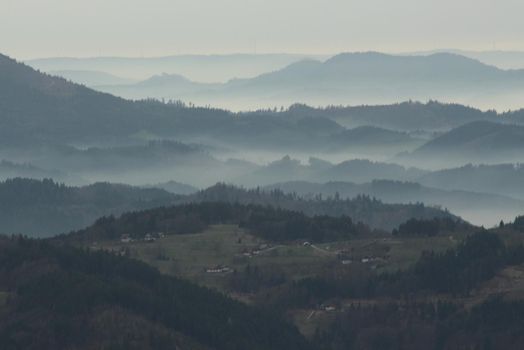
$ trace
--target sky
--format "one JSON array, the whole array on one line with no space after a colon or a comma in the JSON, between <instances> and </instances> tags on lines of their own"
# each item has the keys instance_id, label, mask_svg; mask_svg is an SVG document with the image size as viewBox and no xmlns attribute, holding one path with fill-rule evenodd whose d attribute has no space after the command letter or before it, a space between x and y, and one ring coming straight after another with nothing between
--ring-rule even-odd
<instances>
[{"instance_id":1,"label":"sky","mask_svg":"<svg viewBox=\"0 0 524 350\"><path fill-rule=\"evenodd\" d=\"M451 48L471 50L524 50L524 1L520 0L88 0L0 0L0 52L21 59L62 56L77 57L108 56L161 56L179 54L280 53L331 54L350 51L363 51L404 52Z\"/></svg>"}]
</instances>

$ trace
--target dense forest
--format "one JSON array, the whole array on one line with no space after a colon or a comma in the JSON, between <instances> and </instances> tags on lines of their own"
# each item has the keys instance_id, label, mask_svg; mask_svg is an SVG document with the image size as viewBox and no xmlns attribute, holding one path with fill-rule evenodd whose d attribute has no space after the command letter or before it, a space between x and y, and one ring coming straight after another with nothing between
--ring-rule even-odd
<instances>
[{"instance_id":1,"label":"dense forest","mask_svg":"<svg viewBox=\"0 0 524 350\"><path fill-rule=\"evenodd\" d=\"M501 349L520 350L524 342L524 338L521 331L524 326L524 302L507 300L499 297L493 297L469 309L450 301L426 302L411 301L396 303L389 303L370 306L355 304L347 311L336 317L336 320L315 335L315 343L319 349L361 349L378 350L401 349L408 350L431 349L475 349L490 350Z\"/></svg>"},{"instance_id":2,"label":"dense forest","mask_svg":"<svg viewBox=\"0 0 524 350\"><path fill-rule=\"evenodd\" d=\"M455 248L442 253L424 252L416 263L406 270L394 272L377 272L363 266L356 266L350 269L341 267L332 269L312 278L307 278L297 281L287 281L277 274L270 274L253 267L232 277L232 285L240 290L253 291L260 290L261 284L268 288L257 300L269 308L283 310L304 309L312 310L311 315L328 307L338 311L321 322L311 340L320 349L520 349L524 341L520 330L524 325L524 302L496 294L489 296L477 294L479 288L503 269L524 264L524 246L504 243L497 233L481 231L468 237Z\"/></svg>"},{"instance_id":3,"label":"dense forest","mask_svg":"<svg viewBox=\"0 0 524 350\"><path fill-rule=\"evenodd\" d=\"M429 294L445 294L455 296L462 296L467 295L481 283L487 281L503 268L524 263L524 246L520 244L515 246L507 247L496 234L485 231L481 231L466 238L457 248L441 253L430 251L423 252L420 258L413 266L406 270L391 272L377 273L368 269L346 270L335 270L327 275L304 279L288 286L287 291L281 293L276 303L283 305L293 303L297 306L313 305L327 299L334 298L369 298L386 297L400 299Z\"/></svg>"},{"instance_id":4,"label":"dense forest","mask_svg":"<svg viewBox=\"0 0 524 350\"><path fill-rule=\"evenodd\" d=\"M344 265L333 266L316 276L295 280L287 278L281 271L247 265L244 271L236 271L228 278L231 290L243 293L255 293L254 304L284 315L296 309L321 309L327 305L339 305L346 300L351 301L327 321L321 323L310 340L312 347L320 349L418 349L429 344L436 349L478 348L499 349L518 349L524 340L517 331L524 325L524 307L521 301L512 301L495 294L488 298L480 297L472 308L466 307L461 301L474 296L478 288L493 278L503 269L524 264L524 246L520 243L504 241L497 230L478 230L453 248L442 252L424 251L417 262L405 270L393 271L375 271L368 266L358 264L348 269ZM281 241L274 233L294 238L303 237L315 242L316 236L294 236L295 232L308 233L311 226L316 233L328 232L329 236L321 236L320 242L349 237L337 235L338 229L354 235L352 223L344 218L313 217L308 219L300 213L259 206L205 202L144 212L125 215L120 219L106 218L88 230L75 233L72 237L111 233L116 237L121 231L118 227L139 227L145 231L158 228L154 223L168 216L190 218L188 226L177 224L182 230L178 234L187 234L193 231L197 217L201 224L235 222L234 217L243 218L242 225L263 238ZM397 236L430 236L454 233L474 232L474 228L462 222L435 219L424 221L411 220L399 229ZM500 230L518 228L522 221L520 216L514 223L501 224Z\"/></svg>"},{"instance_id":5,"label":"dense forest","mask_svg":"<svg viewBox=\"0 0 524 350\"><path fill-rule=\"evenodd\" d=\"M333 196L323 196L319 194L315 196L301 196L294 193L287 193L279 189L245 189L220 183L187 198L191 202L210 201L217 201L233 203L268 205L285 209L302 212L309 216L319 215L338 216L348 216L355 222L361 222L374 229L391 230L412 218L421 219L431 219L438 217L458 218L446 210L426 206L421 203L405 204L389 204L372 197L363 195L358 195L352 198L344 198L336 192Z\"/></svg>"},{"instance_id":6,"label":"dense forest","mask_svg":"<svg viewBox=\"0 0 524 350\"><path fill-rule=\"evenodd\" d=\"M113 240L119 239L124 234L136 239L143 239L146 234L161 233L168 235L177 234L188 234L200 232L210 225L225 224L236 224L263 239L276 242L280 241L309 240L313 242L325 242L350 239L352 237L369 235L373 231L361 223L354 223L349 217L309 216L299 212L275 208L268 206L233 204L221 202L203 202L168 207L164 207L138 212L125 213L119 219L113 216L100 218L95 224L83 230L75 232L69 236L60 236L82 241Z\"/></svg>"},{"instance_id":7,"label":"dense forest","mask_svg":"<svg viewBox=\"0 0 524 350\"><path fill-rule=\"evenodd\" d=\"M393 229L393 236L402 236L406 237L413 236L434 236L440 234L448 234L456 232L467 232L475 228L472 225L462 221L449 218L434 218L430 220L421 220L413 218L402 224L397 229Z\"/></svg>"},{"instance_id":8,"label":"dense forest","mask_svg":"<svg viewBox=\"0 0 524 350\"><path fill-rule=\"evenodd\" d=\"M201 202L127 213L118 218L105 216L89 228L50 240L33 240L17 236L0 239L0 294L4 301L0 306L0 342L10 349L68 348L163 349L176 345L181 348L202 349L418 349L429 344L436 349L457 349L461 348L516 349L524 341L518 331L524 324L524 307L521 301L512 301L502 297L481 298L469 309L462 302L503 269L524 264L524 246L520 243L504 241L497 230L478 230L451 249L441 252L427 251L409 268L397 271L375 270L363 264L347 267L340 264L312 277L291 280L280 271L247 264L245 271L236 271L226 278L233 291L253 294L252 307L233 301L218 293L160 273L154 268L120 254L74 248L69 245L119 239L123 233L139 239L152 232L189 236L213 224L237 224L260 238L285 244L291 240L305 240L322 243L368 236L373 233L362 224L354 224L348 217L308 216L301 213L267 206ZM396 231L396 237L435 236L475 231L469 224L445 218L429 220L410 220ZM344 307L318 325L314 334L306 340L285 319L296 309L316 310L343 303ZM501 224L500 230L520 229L523 217L518 217L513 223Z\"/></svg>"},{"instance_id":9,"label":"dense forest","mask_svg":"<svg viewBox=\"0 0 524 350\"><path fill-rule=\"evenodd\" d=\"M218 293L175 278L162 275L156 270L143 263L107 253L81 250L44 241L29 240L21 237L7 238L3 236L0 240L0 289L2 296L0 307L0 343L3 349L103 349L171 349L175 348L206 349L287 349L309 349L307 343L293 327L268 310L255 309L234 301Z\"/></svg>"},{"instance_id":10,"label":"dense forest","mask_svg":"<svg viewBox=\"0 0 524 350\"><path fill-rule=\"evenodd\" d=\"M36 180L15 178L0 182L0 231L7 234L22 233L37 237L46 237L84 228L92 224L102 216L118 216L122 213L178 204L209 202L216 202L252 204L296 211L312 217L326 215L339 217L346 216L355 223L362 222L374 229L385 229L390 230L412 217L422 219L431 219L435 217L455 217L448 212L418 204L386 204L368 197L360 196L353 199L329 198L319 198L305 199L295 194L286 194L279 190L265 191L258 189L251 190L220 184L194 194L182 196L173 194L160 189L134 187L125 185L102 183L79 187L63 185L48 179Z\"/></svg>"},{"instance_id":11,"label":"dense forest","mask_svg":"<svg viewBox=\"0 0 524 350\"><path fill-rule=\"evenodd\" d=\"M15 178L0 182L0 232L7 234L20 233L33 236L44 237L86 227L94 222L99 217L112 214L117 215L130 210L144 209L172 203L178 197L165 191L156 189L142 189L130 186L105 183L99 183L82 187L65 186L48 179L36 180Z\"/></svg>"}]
</instances>

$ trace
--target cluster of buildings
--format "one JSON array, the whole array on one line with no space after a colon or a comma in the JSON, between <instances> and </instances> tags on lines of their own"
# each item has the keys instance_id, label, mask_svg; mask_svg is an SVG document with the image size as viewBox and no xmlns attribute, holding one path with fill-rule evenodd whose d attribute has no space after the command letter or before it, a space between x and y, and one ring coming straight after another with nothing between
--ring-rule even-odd
<instances>
[{"instance_id":1,"label":"cluster of buildings","mask_svg":"<svg viewBox=\"0 0 524 350\"><path fill-rule=\"evenodd\" d=\"M264 243L265 244L260 244L259 246L248 251L243 252L242 255L243 256L250 258L254 257L252 256L257 256L264 252L264 251L269 249L272 247L268 244Z\"/></svg>"},{"instance_id":2,"label":"cluster of buildings","mask_svg":"<svg viewBox=\"0 0 524 350\"><path fill-rule=\"evenodd\" d=\"M212 273L216 274L223 273L229 273L233 272L233 269L229 267L222 265L217 265L217 266L209 268L206 269L206 273Z\"/></svg>"},{"instance_id":3,"label":"cluster of buildings","mask_svg":"<svg viewBox=\"0 0 524 350\"><path fill-rule=\"evenodd\" d=\"M120 242L123 243L129 243L137 241L152 242L156 241L157 239L161 239L165 237L165 234L161 232L157 233L149 233L145 234L143 238L139 239L131 238L133 237L129 234L122 234L120 238Z\"/></svg>"},{"instance_id":4,"label":"cluster of buildings","mask_svg":"<svg viewBox=\"0 0 524 350\"><path fill-rule=\"evenodd\" d=\"M344 265L349 265L355 262L364 264L381 263L385 262L386 260L385 258L377 256L369 255L362 256L360 257L356 257L349 252L350 251L343 250L339 252L338 251L337 256L338 260Z\"/></svg>"}]
</instances>

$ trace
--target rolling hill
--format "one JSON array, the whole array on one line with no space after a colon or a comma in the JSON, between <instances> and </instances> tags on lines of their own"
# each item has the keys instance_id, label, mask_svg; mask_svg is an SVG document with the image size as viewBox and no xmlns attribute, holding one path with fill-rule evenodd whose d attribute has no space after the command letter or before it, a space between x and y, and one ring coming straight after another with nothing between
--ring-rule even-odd
<instances>
[{"instance_id":1,"label":"rolling hill","mask_svg":"<svg viewBox=\"0 0 524 350\"><path fill-rule=\"evenodd\" d=\"M189 108L179 104L165 104L149 101L136 102L128 101L69 82L64 79L40 73L5 56L0 56L0 120L2 141L3 145L39 145L38 142L57 144L70 143L85 145L112 145L130 142L136 134L145 132L161 137L172 137L178 134L189 133L197 131L201 134L206 133L200 129L201 124L211 128L231 122L232 116L229 112L209 109Z\"/></svg>"},{"instance_id":2,"label":"rolling hill","mask_svg":"<svg viewBox=\"0 0 524 350\"><path fill-rule=\"evenodd\" d=\"M286 113L291 116L296 115L323 116L331 119L343 126L350 128L361 126L373 126L393 130L408 132L418 132L422 131L433 132L447 131L470 122L483 120L503 123L504 119L494 111L484 111L457 104L449 104L432 101L424 103L409 101L388 105L343 107L338 105L324 108L314 108L304 105L294 104Z\"/></svg>"},{"instance_id":3,"label":"rolling hill","mask_svg":"<svg viewBox=\"0 0 524 350\"><path fill-rule=\"evenodd\" d=\"M269 111L236 115L226 111L208 108L191 108L179 103L162 103L155 101L128 101L75 84L61 78L40 73L5 56L0 56L0 136L4 151L15 148L41 149L44 145L78 145L84 148L95 145L99 147L135 144L140 141L140 134L150 139L178 139L182 141L200 141L204 139L211 143L234 147L239 145L255 148L275 147L297 149L311 144L311 149L329 142L331 134L340 133L347 130L328 118L317 117L283 118L278 112ZM157 83L165 78L159 77L148 83Z\"/></svg>"},{"instance_id":4,"label":"rolling hill","mask_svg":"<svg viewBox=\"0 0 524 350\"><path fill-rule=\"evenodd\" d=\"M442 165L446 166L467 164L469 162L489 164L522 162L524 159L524 126L508 125L483 121L469 123L456 128L430 141L406 157L408 158L415 159L419 162L423 162L437 166Z\"/></svg>"},{"instance_id":5,"label":"rolling hill","mask_svg":"<svg viewBox=\"0 0 524 350\"><path fill-rule=\"evenodd\" d=\"M259 166L252 171L233 179L232 182L244 185L249 187L267 185L278 182L287 182L300 180L314 182L326 182L333 181L363 183L376 179L398 180L405 181L412 181L427 173L428 171L412 167L405 167L397 164L384 162L372 161L365 159L356 159L334 163L311 157L307 163L302 162L289 156L285 156L279 160L270 163L264 166Z\"/></svg>"},{"instance_id":6,"label":"rolling hill","mask_svg":"<svg viewBox=\"0 0 524 350\"><path fill-rule=\"evenodd\" d=\"M502 115L491 112L486 113L458 105L445 105L434 102L426 104L407 103L388 106L314 109L296 105L291 109L278 112L271 110L235 114L222 110L207 108L191 108L179 103L161 103L153 101L128 101L69 82L62 78L46 75L4 56L0 56L0 126L1 143L8 148L32 145L38 149L44 144L71 144L85 146L113 146L138 142L137 135L146 135L151 139L177 139L184 142L200 142L204 139L210 143L232 147L304 149L304 147L331 149L335 147L354 147L357 139L376 140L377 144L391 145L391 141L400 142L403 148L410 147L418 136L393 133L393 131L446 130L468 122L481 120L519 122L524 120L520 112ZM318 64L323 67L338 66L347 61L352 62L357 59L349 56ZM230 82L231 86L238 86L241 91L248 92L248 84L255 84L256 79L251 83L244 81ZM165 80L172 81L172 76L160 76L142 84L162 84ZM477 64L477 70L485 69L487 76L509 76ZM368 128L358 129L362 126L371 126L391 131ZM178 82L187 83L183 78L175 77ZM392 57L377 55L387 61ZM331 136L341 134L334 140ZM211 99L204 104L213 104Z\"/></svg>"},{"instance_id":7,"label":"rolling hill","mask_svg":"<svg viewBox=\"0 0 524 350\"><path fill-rule=\"evenodd\" d=\"M348 216L356 222L361 222L373 228L390 230L411 218L453 217L450 213L431 207L426 207L422 204L387 204L365 197L355 195L353 199L337 201L317 199L313 200L276 192L248 190L237 187L219 184L197 192L190 191L187 195L178 195L159 188L142 188L119 184L99 183L81 187L67 186L48 180L34 180L17 178L0 182L0 233L9 234L21 233L33 237L47 237L83 228L90 225L102 216L118 216L123 213L154 208L194 203L215 202L262 205L297 211L309 216L319 215Z\"/></svg>"},{"instance_id":8,"label":"rolling hill","mask_svg":"<svg viewBox=\"0 0 524 350\"><path fill-rule=\"evenodd\" d=\"M34 180L17 178L8 180L0 183L0 232L6 234L20 233L35 237L45 237L78 229L91 224L101 216L110 215L118 215L126 211L149 208L173 203L177 196L159 189L140 189L125 185L120 185L105 183L99 183L82 187L74 187L62 185L49 180Z\"/></svg>"},{"instance_id":9,"label":"rolling hill","mask_svg":"<svg viewBox=\"0 0 524 350\"><path fill-rule=\"evenodd\" d=\"M162 57L104 57L82 58L48 58L29 60L27 64L37 69L47 72L61 70L78 70L103 71L115 75L139 80L143 80L147 78L164 72L168 74L181 74L188 77L192 80L202 82L224 82L234 77L243 78L255 76L270 71L277 70L297 61L310 57L322 59L322 56L308 55L282 54L232 54L230 55L178 55Z\"/></svg>"},{"instance_id":10,"label":"rolling hill","mask_svg":"<svg viewBox=\"0 0 524 350\"><path fill-rule=\"evenodd\" d=\"M269 189L279 189L287 193L295 193L306 198L313 198L320 193L326 196L333 196L337 195L343 198L352 198L358 195L366 195L380 200L386 203L414 203L421 202L429 206L438 206L446 209L468 221L489 227L499 224L500 220L509 221L524 211L524 201L507 196L488 193L479 191L475 192L460 190L444 190L432 187L423 186L418 183L380 180L376 180L369 183L359 184L344 182L313 183L301 181L274 184L264 188Z\"/></svg>"},{"instance_id":11,"label":"rolling hill","mask_svg":"<svg viewBox=\"0 0 524 350\"><path fill-rule=\"evenodd\" d=\"M407 204L396 204L386 203L365 195L359 195L352 198L318 198L304 197L291 193L285 193L280 190L272 191L268 189L260 188L246 189L224 184L218 184L197 193L183 198L183 203L219 202L261 205L274 207L301 212L309 216L326 215L335 217L348 216L355 222L360 222L374 229L380 229L390 231L411 218L424 219L432 219L437 217L457 218L452 213L438 208L427 206L419 202Z\"/></svg>"},{"instance_id":12,"label":"rolling hill","mask_svg":"<svg viewBox=\"0 0 524 350\"><path fill-rule=\"evenodd\" d=\"M103 89L124 97L156 97L181 99L201 104L210 104L236 110L264 108L301 102L314 105L367 104L386 104L406 100L418 100L425 101L433 99L472 105L486 109L493 108L504 110L508 108L523 108L518 97L524 89L524 70L503 70L457 54L445 53L437 53L425 56L417 55L410 56L390 55L374 52L363 53L342 53L325 61L309 60L299 61L279 70L246 79L233 79L226 83L210 86L204 85L198 92L191 88L186 90L174 89L170 96L168 90L162 90L162 95L155 95L152 89L141 89L140 85L135 85L132 89L128 87Z\"/></svg>"},{"instance_id":13,"label":"rolling hill","mask_svg":"<svg viewBox=\"0 0 524 350\"><path fill-rule=\"evenodd\" d=\"M417 181L424 185L446 189L454 190L461 189L468 191L480 192L483 191L512 197L520 199L524 199L524 168L523 164L474 165L469 164L462 167L435 171L421 176Z\"/></svg>"},{"instance_id":14,"label":"rolling hill","mask_svg":"<svg viewBox=\"0 0 524 350\"><path fill-rule=\"evenodd\" d=\"M59 70L55 71L50 71L48 72L50 75L57 76L64 78L70 81L90 87L109 85L115 85L130 84L135 82L134 80L122 78L102 71L78 70Z\"/></svg>"},{"instance_id":15,"label":"rolling hill","mask_svg":"<svg viewBox=\"0 0 524 350\"><path fill-rule=\"evenodd\" d=\"M89 251L56 242L0 237L0 311L0 343L4 349L103 349L193 349L198 350L287 349L310 349L309 345L296 329L274 313L247 306L209 289L201 287L181 279L160 274L157 270L141 262L106 252Z\"/></svg>"}]
</instances>

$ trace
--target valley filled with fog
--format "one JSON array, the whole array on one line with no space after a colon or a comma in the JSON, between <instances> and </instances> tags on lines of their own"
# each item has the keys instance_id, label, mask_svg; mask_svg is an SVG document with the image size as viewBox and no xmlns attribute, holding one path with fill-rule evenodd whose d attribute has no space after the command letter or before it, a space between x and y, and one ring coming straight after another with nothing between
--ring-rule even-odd
<instances>
[{"instance_id":1,"label":"valley filled with fog","mask_svg":"<svg viewBox=\"0 0 524 350\"><path fill-rule=\"evenodd\" d=\"M0 350L524 350L524 21L524 1L388 0L263 0L160 0L26 1L0 0Z\"/></svg>"},{"instance_id":2,"label":"valley filled with fog","mask_svg":"<svg viewBox=\"0 0 524 350\"><path fill-rule=\"evenodd\" d=\"M449 211L474 224L489 227L511 220L524 210L524 110L513 109L521 100L520 88L524 89L524 70L505 70L456 53L421 54L416 56L356 53L336 55L330 58L283 55L177 56L155 59L46 59L27 62L33 67L49 73L44 73L2 55L0 65L3 121L0 173L2 179L16 178L49 179L72 186L85 186L100 182L131 185L140 188L160 188L175 194L200 191L221 182L244 188L278 189L306 198L318 195L352 198L363 195L388 203L421 204ZM257 103L244 105L239 113L215 106L232 106L244 100L271 101L271 108L255 109ZM448 102L453 100L467 101L472 95L491 106L474 107ZM503 108L494 101L499 98L510 99L513 94L517 97ZM202 77L206 68L224 75ZM195 84L177 73L209 82ZM138 76L154 76L138 83ZM131 99L125 101L106 92ZM263 91L279 96L264 96ZM503 95L491 95L492 89Z\"/></svg>"}]
</instances>

